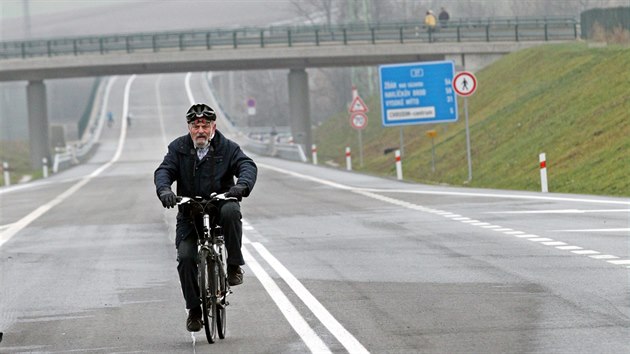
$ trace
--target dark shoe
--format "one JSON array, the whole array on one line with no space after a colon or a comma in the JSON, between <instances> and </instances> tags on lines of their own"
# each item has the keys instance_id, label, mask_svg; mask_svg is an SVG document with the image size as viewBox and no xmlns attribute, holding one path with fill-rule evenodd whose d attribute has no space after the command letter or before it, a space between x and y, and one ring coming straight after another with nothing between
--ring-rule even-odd
<instances>
[{"instance_id":1,"label":"dark shoe","mask_svg":"<svg viewBox=\"0 0 630 354\"><path fill-rule=\"evenodd\" d=\"M187 330L190 332L197 332L201 330L202 326L202 312L201 307L197 307L190 310L189 311L188 317L186 323Z\"/></svg>"},{"instance_id":2,"label":"dark shoe","mask_svg":"<svg viewBox=\"0 0 630 354\"><path fill-rule=\"evenodd\" d=\"M244 273L240 266L236 265L228 265L228 269L227 274L228 283L230 286L234 286L239 285L243 283L243 275Z\"/></svg>"}]
</instances>

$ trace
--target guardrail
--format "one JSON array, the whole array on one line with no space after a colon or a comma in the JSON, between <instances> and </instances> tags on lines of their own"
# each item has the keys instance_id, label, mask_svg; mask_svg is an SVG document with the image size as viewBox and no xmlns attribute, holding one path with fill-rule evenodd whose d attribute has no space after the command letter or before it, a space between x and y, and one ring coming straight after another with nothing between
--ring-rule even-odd
<instances>
[{"instance_id":1,"label":"guardrail","mask_svg":"<svg viewBox=\"0 0 630 354\"><path fill-rule=\"evenodd\" d=\"M571 40L578 38L578 23L575 18L564 17L490 18L456 19L449 21L448 26L439 26L432 31L417 22L360 24L327 26L304 26L257 28L253 27L147 33L79 37L0 42L0 59L65 56L72 55L147 52L198 50L208 50L222 48L260 47L281 46L286 47L363 44L396 43L468 42L475 41L491 42L496 41L532 41Z\"/></svg>"}]
</instances>

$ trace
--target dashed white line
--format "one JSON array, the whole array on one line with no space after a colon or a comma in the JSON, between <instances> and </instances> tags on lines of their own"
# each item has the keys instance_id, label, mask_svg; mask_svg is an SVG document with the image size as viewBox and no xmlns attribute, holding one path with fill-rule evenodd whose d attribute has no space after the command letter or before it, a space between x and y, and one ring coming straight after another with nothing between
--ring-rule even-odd
<instances>
[{"instance_id":1,"label":"dashed white line","mask_svg":"<svg viewBox=\"0 0 630 354\"><path fill-rule=\"evenodd\" d=\"M539 238L539 236L538 235L528 234L518 234L513 236L516 236L514 237L521 238Z\"/></svg>"},{"instance_id":2,"label":"dashed white line","mask_svg":"<svg viewBox=\"0 0 630 354\"><path fill-rule=\"evenodd\" d=\"M555 248L562 250L580 250L584 248L577 246L570 245L568 246L558 246Z\"/></svg>"},{"instance_id":3,"label":"dashed white line","mask_svg":"<svg viewBox=\"0 0 630 354\"><path fill-rule=\"evenodd\" d=\"M556 241L552 239L530 234L525 234L524 232L482 222L478 220L473 220L464 216L443 210L433 209L387 197L376 193L399 193L422 194L449 195L474 196L477 197L483 196L501 198L514 198L548 200L555 200L577 202L602 203L630 205L630 201L615 201L607 200L536 196L491 194L477 193L445 192L438 192L410 190L397 190L366 188L357 188L305 175L263 164L259 164L260 167L267 168L282 173L324 184L332 187L351 191L375 199L416 210L420 210L479 227L511 235L515 237L527 239L544 245L555 246L556 249L573 251L576 250L583 250L583 248L578 246L568 245L564 242ZM630 231L630 228L617 228L615 229L562 230L556 231L575 232L625 232ZM612 264L623 265L630 265L630 260L609 260L608 262ZM593 255L588 256L595 259L609 259L605 257L597 257ZM597 212L618 211L618 208L613 210L608 210L590 211ZM559 211L574 213L576 209ZM535 213L544 211L533 211ZM591 253L585 253L586 256Z\"/></svg>"},{"instance_id":4,"label":"dashed white line","mask_svg":"<svg viewBox=\"0 0 630 354\"><path fill-rule=\"evenodd\" d=\"M592 250L575 250L570 252L581 255L590 255L599 254L600 252Z\"/></svg>"},{"instance_id":5,"label":"dashed white line","mask_svg":"<svg viewBox=\"0 0 630 354\"><path fill-rule=\"evenodd\" d=\"M491 214L556 214L579 213L599 213L622 212L630 212L630 209L616 209L590 210L568 209L559 209L555 210L539 210L517 211L509 211L487 212L484 213Z\"/></svg>"},{"instance_id":6,"label":"dashed white line","mask_svg":"<svg viewBox=\"0 0 630 354\"><path fill-rule=\"evenodd\" d=\"M606 262L617 265L630 265L630 260L610 260Z\"/></svg>"},{"instance_id":7,"label":"dashed white line","mask_svg":"<svg viewBox=\"0 0 630 354\"><path fill-rule=\"evenodd\" d=\"M552 241L548 242L541 242L542 244L550 246L556 246L567 245L567 243L559 241Z\"/></svg>"},{"instance_id":8,"label":"dashed white line","mask_svg":"<svg viewBox=\"0 0 630 354\"><path fill-rule=\"evenodd\" d=\"M630 228L611 228L607 229L579 229L559 230L554 230L552 231L559 232L630 232Z\"/></svg>"},{"instance_id":9,"label":"dashed white line","mask_svg":"<svg viewBox=\"0 0 630 354\"><path fill-rule=\"evenodd\" d=\"M613 255L609 255L603 254L605 255L600 254L598 255L591 255L588 257L595 259L618 259L619 257Z\"/></svg>"}]
</instances>

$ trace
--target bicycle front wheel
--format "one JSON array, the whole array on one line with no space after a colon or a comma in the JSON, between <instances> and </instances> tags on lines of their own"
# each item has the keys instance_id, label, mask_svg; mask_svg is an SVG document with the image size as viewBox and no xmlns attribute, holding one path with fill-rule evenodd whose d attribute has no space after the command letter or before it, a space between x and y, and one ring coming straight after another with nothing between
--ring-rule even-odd
<instances>
[{"instance_id":1,"label":"bicycle front wheel","mask_svg":"<svg viewBox=\"0 0 630 354\"><path fill-rule=\"evenodd\" d=\"M214 285L215 281L212 279L215 277L214 262L210 260L209 250L202 250L200 255L199 274L199 283L201 295L203 318L205 332L207 340L211 344L215 342L217 333L216 320L216 296L212 295L217 293L214 290Z\"/></svg>"},{"instance_id":2,"label":"bicycle front wheel","mask_svg":"<svg viewBox=\"0 0 630 354\"><path fill-rule=\"evenodd\" d=\"M226 331L226 308L228 304L227 301L227 293L226 278L223 272L217 269L217 273L218 277L217 282L219 284L218 291L219 296L217 303L217 312L216 314L218 335L220 339L224 339Z\"/></svg>"},{"instance_id":3,"label":"bicycle front wheel","mask_svg":"<svg viewBox=\"0 0 630 354\"><path fill-rule=\"evenodd\" d=\"M226 292L225 279L222 275L221 266L220 262L214 262L211 268L215 270L212 274L212 280L213 286L212 286L214 297L213 295L216 325L219 338L224 340L226 325L225 307L227 303L225 299Z\"/></svg>"}]
</instances>

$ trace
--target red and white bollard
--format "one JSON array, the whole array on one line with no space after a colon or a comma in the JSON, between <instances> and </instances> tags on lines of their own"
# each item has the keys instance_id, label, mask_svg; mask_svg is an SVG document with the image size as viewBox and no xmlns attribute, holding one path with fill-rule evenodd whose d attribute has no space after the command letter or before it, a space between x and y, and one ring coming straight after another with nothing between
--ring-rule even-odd
<instances>
[{"instance_id":1,"label":"red and white bollard","mask_svg":"<svg viewBox=\"0 0 630 354\"><path fill-rule=\"evenodd\" d=\"M548 191L547 173L546 166L546 157L545 153L540 153L539 156L540 168L541 184L541 188L543 193L547 193Z\"/></svg>"},{"instance_id":2,"label":"red and white bollard","mask_svg":"<svg viewBox=\"0 0 630 354\"><path fill-rule=\"evenodd\" d=\"M351 151L350 147L346 147L345 151L346 161L346 169L349 171L353 170L352 169L351 152Z\"/></svg>"},{"instance_id":3,"label":"red and white bollard","mask_svg":"<svg viewBox=\"0 0 630 354\"><path fill-rule=\"evenodd\" d=\"M312 150L311 148L312 156L312 162L315 166L316 165L318 164L317 157L317 148L315 144L312 144Z\"/></svg>"},{"instance_id":4,"label":"red and white bollard","mask_svg":"<svg viewBox=\"0 0 630 354\"><path fill-rule=\"evenodd\" d=\"M402 180L403 179L402 170L402 165L401 161L400 150L396 150L395 153L395 161L397 177L398 180Z\"/></svg>"}]
</instances>

